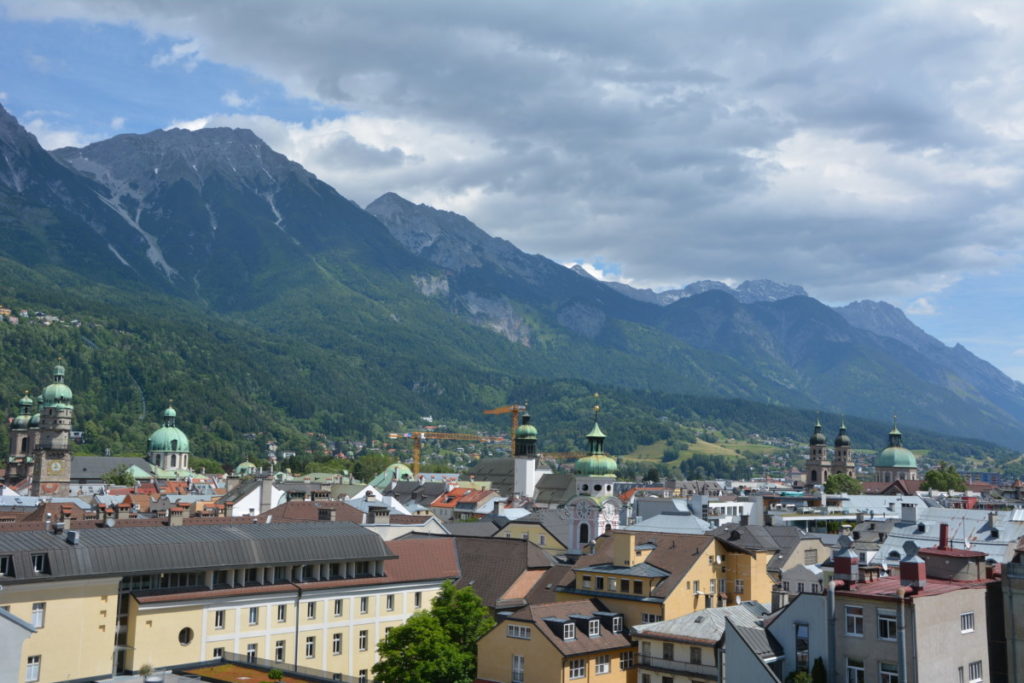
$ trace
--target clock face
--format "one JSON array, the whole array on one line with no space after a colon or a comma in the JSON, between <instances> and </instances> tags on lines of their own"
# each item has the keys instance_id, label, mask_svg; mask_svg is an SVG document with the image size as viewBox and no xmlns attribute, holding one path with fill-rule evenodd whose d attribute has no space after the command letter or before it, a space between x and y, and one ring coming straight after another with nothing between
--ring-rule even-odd
<instances>
[{"instance_id":1,"label":"clock face","mask_svg":"<svg viewBox=\"0 0 1024 683\"><path fill-rule=\"evenodd\" d=\"M54 460L49 464L49 468L52 472L56 474L61 472L63 468L63 462Z\"/></svg>"}]
</instances>

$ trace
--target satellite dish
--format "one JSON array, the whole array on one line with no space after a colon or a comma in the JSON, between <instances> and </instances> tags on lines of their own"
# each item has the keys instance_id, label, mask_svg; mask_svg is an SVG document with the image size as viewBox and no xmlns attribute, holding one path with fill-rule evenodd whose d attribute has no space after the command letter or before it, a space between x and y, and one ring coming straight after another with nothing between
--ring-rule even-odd
<instances>
[{"instance_id":1,"label":"satellite dish","mask_svg":"<svg viewBox=\"0 0 1024 683\"><path fill-rule=\"evenodd\" d=\"M904 554L904 559L910 559L916 556L918 552L918 547L916 543L911 540L907 540L903 545L905 556Z\"/></svg>"}]
</instances>

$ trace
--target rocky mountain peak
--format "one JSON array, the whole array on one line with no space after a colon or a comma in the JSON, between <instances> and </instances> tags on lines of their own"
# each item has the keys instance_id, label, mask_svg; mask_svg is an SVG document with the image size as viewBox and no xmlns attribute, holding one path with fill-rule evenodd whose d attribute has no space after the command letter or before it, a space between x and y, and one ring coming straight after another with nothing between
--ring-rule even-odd
<instances>
[{"instance_id":1,"label":"rocky mountain peak","mask_svg":"<svg viewBox=\"0 0 1024 683\"><path fill-rule=\"evenodd\" d=\"M144 134L124 134L80 148L62 148L54 151L53 155L69 166L111 188L117 195L125 190L121 185L131 182L131 195L148 195L154 188L183 180L200 189L215 174L234 184L241 184L259 193L272 191L289 178L298 178L307 183L316 179L299 165L273 150L249 129L211 128L192 131L181 129L159 130Z\"/></svg>"}]
</instances>

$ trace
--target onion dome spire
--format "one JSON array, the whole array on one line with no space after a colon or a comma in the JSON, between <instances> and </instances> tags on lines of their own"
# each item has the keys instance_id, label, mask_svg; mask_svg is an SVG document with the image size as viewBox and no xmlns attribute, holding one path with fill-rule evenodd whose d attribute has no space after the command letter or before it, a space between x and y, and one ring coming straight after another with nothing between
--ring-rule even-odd
<instances>
[{"instance_id":1,"label":"onion dome spire","mask_svg":"<svg viewBox=\"0 0 1024 683\"><path fill-rule=\"evenodd\" d=\"M813 433L809 441L809 445L814 446L823 446L826 442L826 438L824 435L822 426L819 417L816 421Z\"/></svg>"}]
</instances>

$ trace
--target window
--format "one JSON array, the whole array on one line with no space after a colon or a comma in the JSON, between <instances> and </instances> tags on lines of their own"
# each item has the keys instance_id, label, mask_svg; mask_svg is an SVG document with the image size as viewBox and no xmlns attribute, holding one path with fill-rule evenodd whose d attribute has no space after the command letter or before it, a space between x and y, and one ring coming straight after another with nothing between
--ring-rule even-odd
<instances>
[{"instance_id":1,"label":"window","mask_svg":"<svg viewBox=\"0 0 1024 683\"><path fill-rule=\"evenodd\" d=\"M596 659L595 668L595 674L605 674L610 673L611 669L610 662L610 655L601 655Z\"/></svg>"},{"instance_id":2,"label":"window","mask_svg":"<svg viewBox=\"0 0 1024 683\"><path fill-rule=\"evenodd\" d=\"M783 581L782 583L782 587L784 592L790 592L790 582L788 581Z\"/></svg>"},{"instance_id":3,"label":"window","mask_svg":"<svg viewBox=\"0 0 1024 683\"><path fill-rule=\"evenodd\" d=\"M600 635L600 621L596 619L591 619L588 623L588 635L591 637L596 637Z\"/></svg>"},{"instance_id":4,"label":"window","mask_svg":"<svg viewBox=\"0 0 1024 683\"><path fill-rule=\"evenodd\" d=\"M385 640L389 637L394 627L386 627L385 630L384 637L385 635Z\"/></svg>"},{"instance_id":5,"label":"window","mask_svg":"<svg viewBox=\"0 0 1024 683\"><path fill-rule=\"evenodd\" d=\"M642 613L642 623L651 623L658 622L662 620L658 615L650 613Z\"/></svg>"},{"instance_id":6,"label":"window","mask_svg":"<svg viewBox=\"0 0 1024 683\"><path fill-rule=\"evenodd\" d=\"M27 657L26 676L26 681L30 683L40 679L41 655L36 655Z\"/></svg>"},{"instance_id":7,"label":"window","mask_svg":"<svg viewBox=\"0 0 1024 683\"><path fill-rule=\"evenodd\" d=\"M309 602L306 606L307 615L307 619L316 619L316 602Z\"/></svg>"},{"instance_id":8,"label":"window","mask_svg":"<svg viewBox=\"0 0 1024 683\"><path fill-rule=\"evenodd\" d=\"M190 644L194 638L194 633L192 629L187 626L179 631L179 642L182 646L186 646Z\"/></svg>"},{"instance_id":9,"label":"window","mask_svg":"<svg viewBox=\"0 0 1024 683\"><path fill-rule=\"evenodd\" d=\"M600 591L604 589L604 577L595 577L595 589Z\"/></svg>"},{"instance_id":10,"label":"window","mask_svg":"<svg viewBox=\"0 0 1024 683\"><path fill-rule=\"evenodd\" d=\"M744 579L735 579L734 584L734 593L738 594L742 594L744 591Z\"/></svg>"},{"instance_id":11,"label":"window","mask_svg":"<svg viewBox=\"0 0 1024 683\"><path fill-rule=\"evenodd\" d=\"M669 643L663 643L662 654L662 658L666 660L670 661L674 660L674 648L673 644Z\"/></svg>"},{"instance_id":12,"label":"window","mask_svg":"<svg viewBox=\"0 0 1024 683\"><path fill-rule=\"evenodd\" d=\"M702 664L702 649L699 647L690 647L690 664Z\"/></svg>"},{"instance_id":13,"label":"window","mask_svg":"<svg viewBox=\"0 0 1024 683\"><path fill-rule=\"evenodd\" d=\"M525 679L525 658L521 655L513 655L512 660L512 670L511 679L512 683L524 683Z\"/></svg>"},{"instance_id":14,"label":"window","mask_svg":"<svg viewBox=\"0 0 1024 683\"><path fill-rule=\"evenodd\" d=\"M849 605L845 607L846 623L846 635L863 636L863 607Z\"/></svg>"},{"instance_id":15,"label":"window","mask_svg":"<svg viewBox=\"0 0 1024 683\"><path fill-rule=\"evenodd\" d=\"M358 683L368 683L368 670L364 669L359 670Z\"/></svg>"},{"instance_id":16,"label":"window","mask_svg":"<svg viewBox=\"0 0 1024 683\"><path fill-rule=\"evenodd\" d=\"M364 614L368 613L369 598L365 596L360 598L360 614Z\"/></svg>"},{"instance_id":17,"label":"window","mask_svg":"<svg viewBox=\"0 0 1024 683\"><path fill-rule=\"evenodd\" d=\"M368 648L368 630L360 630L358 637L358 645L359 651L366 651Z\"/></svg>"},{"instance_id":18,"label":"window","mask_svg":"<svg viewBox=\"0 0 1024 683\"><path fill-rule=\"evenodd\" d=\"M547 544L546 543L546 536L542 534L538 536L538 545L542 547Z\"/></svg>"},{"instance_id":19,"label":"window","mask_svg":"<svg viewBox=\"0 0 1024 683\"><path fill-rule=\"evenodd\" d=\"M796 671L809 671L809 625L805 623L795 623L795 649Z\"/></svg>"},{"instance_id":20,"label":"window","mask_svg":"<svg viewBox=\"0 0 1024 683\"><path fill-rule=\"evenodd\" d=\"M563 640L574 640L576 636L576 628L574 623L567 623L563 625Z\"/></svg>"},{"instance_id":21,"label":"window","mask_svg":"<svg viewBox=\"0 0 1024 683\"><path fill-rule=\"evenodd\" d=\"M618 633L622 632L623 624L623 617L619 616L612 617L612 633Z\"/></svg>"},{"instance_id":22,"label":"window","mask_svg":"<svg viewBox=\"0 0 1024 683\"><path fill-rule=\"evenodd\" d=\"M899 679L898 668L896 664L883 662L879 664L879 683L899 683Z\"/></svg>"},{"instance_id":23,"label":"window","mask_svg":"<svg viewBox=\"0 0 1024 683\"><path fill-rule=\"evenodd\" d=\"M802 582L798 582L797 585L797 592L799 593L803 593L805 589L804 587L804 583Z\"/></svg>"},{"instance_id":24,"label":"window","mask_svg":"<svg viewBox=\"0 0 1024 683\"><path fill-rule=\"evenodd\" d=\"M339 617L343 616L343 599L334 599L334 616Z\"/></svg>"},{"instance_id":25,"label":"window","mask_svg":"<svg viewBox=\"0 0 1024 683\"><path fill-rule=\"evenodd\" d=\"M305 640L305 657L308 659L315 658L316 640L315 636L307 636Z\"/></svg>"},{"instance_id":26,"label":"window","mask_svg":"<svg viewBox=\"0 0 1024 683\"><path fill-rule=\"evenodd\" d=\"M804 560L803 564L808 565L816 565L818 562L818 550L814 548L804 550Z\"/></svg>"},{"instance_id":27,"label":"window","mask_svg":"<svg viewBox=\"0 0 1024 683\"><path fill-rule=\"evenodd\" d=\"M41 602L33 603L32 608L32 624L36 629L44 627L45 611L45 603Z\"/></svg>"},{"instance_id":28,"label":"window","mask_svg":"<svg viewBox=\"0 0 1024 683\"><path fill-rule=\"evenodd\" d=\"M332 655L338 655L342 654L343 650L343 633L335 633L332 637Z\"/></svg>"},{"instance_id":29,"label":"window","mask_svg":"<svg viewBox=\"0 0 1024 683\"><path fill-rule=\"evenodd\" d=\"M846 683L865 683L865 676L863 662L862 660L847 659L846 679Z\"/></svg>"},{"instance_id":30,"label":"window","mask_svg":"<svg viewBox=\"0 0 1024 683\"><path fill-rule=\"evenodd\" d=\"M530 639L531 633L531 629L526 626L514 624L509 624L507 627L507 637L523 639Z\"/></svg>"},{"instance_id":31,"label":"window","mask_svg":"<svg viewBox=\"0 0 1024 683\"><path fill-rule=\"evenodd\" d=\"M983 679L983 663L980 661L971 662L968 667L969 679L969 683L980 683Z\"/></svg>"},{"instance_id":32,"label":"window","mask_svg":"<svg viewBox=\"0 0 1024 683\"><path fill-rule=\"evenodd\" d=\"M215 629L224 629L225 625L225 610L217 610L214 615L214 621Z\"/></svg>"},{"instance_id":33,"label":"window","mask_svg":"<svg viewBox=\"0 0 1024 683\"><path fill-rule=\"evenodd\" d=\"M633 668L635 664L634 659L634 651L628 651L620 653L619 664L621 670L625 670Z\"/></svg>"},{"instance_id":34,"label":"window","mask_svg":"<svg viewBox=\"0 0 1024 683\"><path fill-rule=\"evenodd\" d=\"M249 625L257 625L259 620L259 607L250 607L249 612L248 621Z\"/></svg>"},{"instance_id":35,"label":"window","mask_svg":"<svg viewBox=\"0 0 1024 683\"><path fill-rule=\"evenodd\" d=\"M8 555L0 556L0 575L5 576L14 576L13 567L13 557Z\"/></svg>"},{"instance_id":36,"label":"window","mask_svg":"<svg viewBox=\"0 0 1024 683\"><path fill-rule=\"evenodd\" d=\"M608 590L611 591L616 591L617 589L617 579L613 578L609 578L608 581Z\"/></svg>"},{"instance_id":37,"label":"window","mask_svg":"<svg viewBox=\"0 0 1024 683\"><path fill-rule=\"evenodd\" d=\"M395 604L394 595L389 593L386 597L386 611L394 611L394 606Z\"/></svg>"},{"instance_id":38,"label":"window","mask_svg":"<svg viewBox=\"0 0 1024 683\"><path fill-rule=\"evenodd\" d=\"M960 614L960 627L961 633L967 633L975 631L974 622L974 613L971 612Z\"/></svg>"},{"instance_id":39,"label":"window","mask_svg":"<svg viewBox=\"0 0 1024 683\"><path fill-rule=\"evenodd\" d=\"M287 605L283 604L277 605L277 621L282 622L286 621L287 617Z\"/></svg>"},{"instance_id":40,"label":"window","mask_svg":"<svg viewBox=\"0 0 1024 683\"><path fill-rule=\"evenodd\" d=\"M877 620L878 638L882 640L896 640L897 636L897 622L895 612L888 612L879 610Z\"/></svg>"},{"instance_id":41,"label":"window","mask_svg":"<svg viewBox=\"0 0 1024 683\"><path fill-rule=\"evenodd\" d=\"M643 594L643 581L633 581L633 594Z\"/></svg>"},{"instance_id":42,"label":"window","mask_svg":"<svg viewBox=\"0 0 1024 683\"><path fill-rule=\"evenodd\" d=\"M257 657L257 644L248 644L246 650L246 659L247 663L254 663Z\"/></svg>"},{"instance_id":43,"label":"window","mask_svg":"<svg viewBox=\"0 0 1024 683\"><path fill-rule=\"evenodd\" d=\"M274 658L276 662L283 662L285 659L285 654L286 640L279 640L275 642L274 654Z\"/></svg>"},{"instance_id":44,"label":"window","mask_svg":"<svg viewBox=\"0 0 1024 683\"><path fill-rule=\"evenodd\" d=\"M569 679L577 679L584 678L586 674L586 659L572 659L569 663Z\"/></svg>"},{"instance_id":45,"label":"window","mask_svg":"<svg viewBox=\"0 0 1024 683\"><path fill-rule=\"evenodd\" d=\"M212 658L217 659L222 658L224 654L224 647L217 647L212 649Z\"/></svg>"},{"instance_id":46,"label":"window","mask_svg":"<svg viewBox=\"0 0 1024 683\"><path fill-rule=\"evenodd\" d=\"M31 557L33 571L37 573L48 573L47 560L47 556L44 554L33 554Z\"/></svg>"},{"instance_id":47,"label":"window","mask_svg":"<svg viewBox=\"0 0 1024 683\"><path fill-rule=\"evenodd\" d=\"M582 589L591 589L591 577L585 574L582 578Z\"/></svg>"},{"instance_id":48,"label":"window","mask_svg":"<svg viewBox=\"0 0 1024 683\"><path fill-rule=\"evenodd\" d=\"M417 591L414 595L414 607L418 609L422 607L422 593Z\"/></svg>"},{"instance_id":49,"label":"window","mask_svg":"<svg viewBox=\"0 0 1024 683\"><path fill-rule=\"evenodd\" d=\"M527 532L523 533L521 535L522 540L529 540L529 533Z\"/></svg>"}]
</instances>

